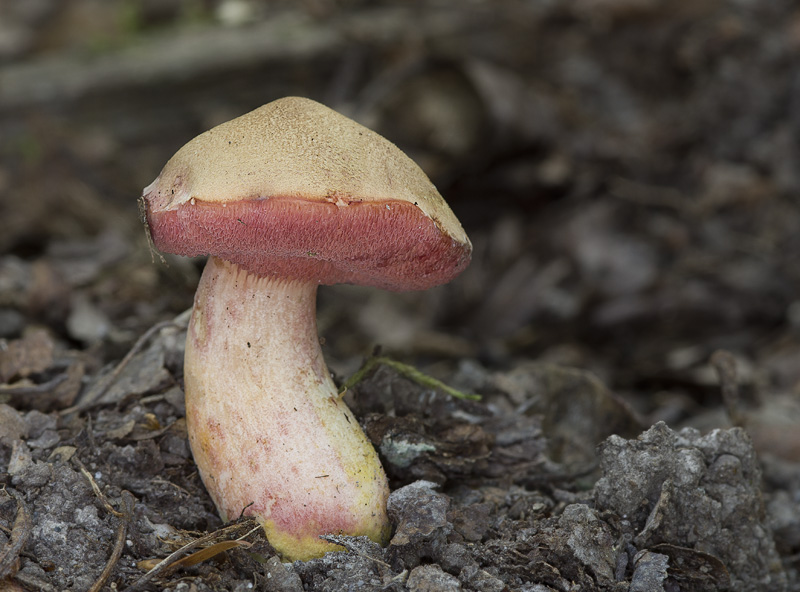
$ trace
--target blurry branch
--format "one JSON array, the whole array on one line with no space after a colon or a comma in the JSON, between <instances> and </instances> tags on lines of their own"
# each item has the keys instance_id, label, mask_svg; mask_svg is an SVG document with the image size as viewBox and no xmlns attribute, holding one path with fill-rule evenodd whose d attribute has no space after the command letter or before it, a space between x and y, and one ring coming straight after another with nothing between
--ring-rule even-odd
<instances>
[{"instance_id":1,"label":"blurry branch","mask_svg":"<svg viewBox=\"0 0 800 592\"><path fill-rule=\"evenodd\" d=\"M200 75L276 60L289 61L330 55L350 43L391 45L409 35L409 23L413 23L413 38L432 38L463 30L480 22L481 14L471 11L426 10L424 16L401 7L364 11L323 22L310 19L296 12L287 13L263 22L237 28L211 27L201 30L173 30L169 34L142 38L135 44L115 52L88 56L84 53L47 56L40 59L6 66L0 72L0 111L29 104L77 99L91 92L101 92L190 79Z\"/></svg>"},{"instance_id":2,"label":"blurry branch","mask_svg":"<svg viewBox=\"0 0 800 592\"><path fill-rule=\"evenodd\" d=\"M725 350L718 350L711 355L710 362L717 373L722 395L724 406L731 422L734 426L743 427L745 424L745 416L741 408L736 363L735 357L729 352Z\"/></svg>"}]
</instances>

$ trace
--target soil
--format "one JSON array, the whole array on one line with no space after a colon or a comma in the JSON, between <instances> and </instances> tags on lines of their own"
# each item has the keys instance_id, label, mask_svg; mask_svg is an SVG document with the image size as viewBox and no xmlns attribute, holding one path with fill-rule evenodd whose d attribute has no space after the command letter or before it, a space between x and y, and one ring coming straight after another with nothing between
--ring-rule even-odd
<instances>
[{"instance_id":1,"label":"soil","mask_svg":"<svg viewBox=\"0 0 800 592\"><path fill-rule=\"evenodd\" d=\"M574 2L332 2L38 0L0 5L0 590L547 591L800 591L800 206L798 76L800 13L793 2L732 0L578 0ZM346 400L378 451L391 482L392 541L384 548L366 539L330 535L344 550L307 562L282 562L250 518L223 525L196 471L185 432L182 359L187 313L204 261L152 255L138 217L137 198L179 146L207 128L285 95L304 95L322 101L384 134L420 163L445 196L474 243L473 262L455 282L429 291L398 294L351 286L321 287L317 319L325 356L340 385L375 354L405 363L479 400L460 399L381 363L347 391Z\"/></svg>"}]
</instances>

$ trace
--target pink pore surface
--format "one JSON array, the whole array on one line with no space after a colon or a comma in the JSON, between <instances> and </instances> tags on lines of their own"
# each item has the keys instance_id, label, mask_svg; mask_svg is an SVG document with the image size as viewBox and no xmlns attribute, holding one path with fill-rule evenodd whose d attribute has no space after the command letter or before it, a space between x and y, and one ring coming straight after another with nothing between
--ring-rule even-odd
<instances>
[{"instance_id":1,"label":"pink pore surface","mask_svg":"<svg viewBox=\"0 0 800 592\"><path fill-rule=\"evenodd\" d=\"M214 255L237 264L258 275L290 278L326 284L347 283L373 286L395 291L427 289L448 282L459 274L470 262L471 247L452 239L416 206L403 201L353 202L346 205L293 198L272 198L220 204L195 200L168 211L148 211L148 222L155 246L161 251L187 256Z\"/></svg>"}]
</instances>

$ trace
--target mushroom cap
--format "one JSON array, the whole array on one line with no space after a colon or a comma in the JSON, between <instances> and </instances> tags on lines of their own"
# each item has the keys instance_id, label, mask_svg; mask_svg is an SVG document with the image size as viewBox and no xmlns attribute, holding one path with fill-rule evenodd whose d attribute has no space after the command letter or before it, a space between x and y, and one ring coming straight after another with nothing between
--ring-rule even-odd
<instances>
[{"instance_id":1,"label":"mushroom cap","mask_svg":"<svg viewBox=\"0 0 800 592\"><path fill-rule=\"evenodd\" d=\"M156 180L144 190L143 203L152 240L159 250L187 256L214 255L238 264L252 273L328 284L353 283L398 290L425 289L450 281L468 265L473 247L452 211L423 171L396 146L373 131L312 100L292 96L275 101L199 135L180 149L168 162Z\"/></svg>"}]
</instances>

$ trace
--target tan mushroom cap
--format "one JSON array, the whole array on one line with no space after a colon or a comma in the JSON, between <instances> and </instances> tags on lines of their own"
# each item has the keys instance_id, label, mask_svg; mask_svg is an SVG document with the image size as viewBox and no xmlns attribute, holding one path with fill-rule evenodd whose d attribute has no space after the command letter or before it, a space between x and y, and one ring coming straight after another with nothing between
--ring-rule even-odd
<instances>
[{"instance_id":1,"label":"tan mushroom cap","mask_svg":"<svg viewBox=\"0 0 800 592\"><path fill-rule=\"evenodd\" d=\"M423 171L396 146L373 131L312 100L298 97L282 98L203 133L186 144L171 158L155 181L145 189L143 199L154 244L161 250L183 255L215 254L262 275L285 275L327 283L363 283L397 290L422 289L448 281L468 265L472 245L458 220ZM423 275L406 283L403 276Z\"/></svg>"}]
</instances>

